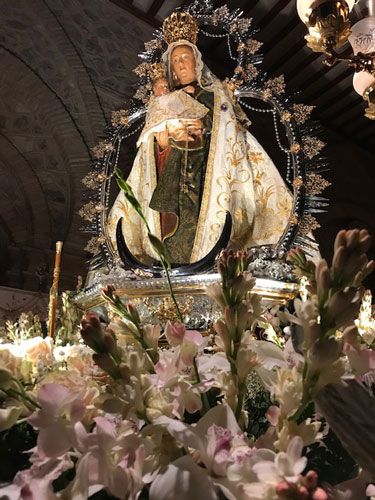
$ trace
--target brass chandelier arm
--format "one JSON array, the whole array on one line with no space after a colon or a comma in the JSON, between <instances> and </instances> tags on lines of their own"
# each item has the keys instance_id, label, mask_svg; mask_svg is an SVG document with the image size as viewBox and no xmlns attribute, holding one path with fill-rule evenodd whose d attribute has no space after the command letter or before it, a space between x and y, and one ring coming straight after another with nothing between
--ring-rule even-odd
<instances>
[{"instance_id":1,"label":"brass chandelier arm","mask_svg":"<svg viewBox=\"0 0 375 500\"><path fill-rule=\"evenodd\" d=\"M331 67L340 62L345 63L354 70L356 74L353 79L353 86L357 93L361 95L368 106L365 111L365 116L370 119L375 120L375 51L370 50L373 48L368 40L366 52L358 51L362 46L356 39L355 31L360 35L359 40L365 36L371 40L375 22L369 22L368 19L375 19L371 15L362 19L352 26L349 17L350 12L356 0L297 0L297 9L299 16L308 29L308 33L305 37L308 47L315 52L319 52L325 55L324 64ZM353 46L353 52L347 56L340 55L337 51L348 42Z\"/></svg>"},{"instance_id":2,"label":"brass chandelier arm","mask_svg":"<svg viewBox=\"0 0 375 500\"><path fill-rule=\"evenodd\" d=\"M333 50L327 50L324 52L327 56L323 62L325 64L330 67L334 66L337 62L342 62L346 63L349 67L353 67L356 72L365 71L375 76L375 51L365 54L360 52L356 55L352 54L346 57L342 57L338 54Z\"/></svg>"}]
</instances>

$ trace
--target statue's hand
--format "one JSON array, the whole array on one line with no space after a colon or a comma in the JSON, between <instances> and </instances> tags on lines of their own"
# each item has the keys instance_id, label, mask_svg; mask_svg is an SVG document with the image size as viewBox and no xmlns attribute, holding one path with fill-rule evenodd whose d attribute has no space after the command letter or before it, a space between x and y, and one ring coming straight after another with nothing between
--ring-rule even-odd
<instances>
[{"instance_id":1,"label":"statue's hand","mask_svg":"<svg viewBox=\"0 0 375 500\"><path fill-rule=\"evenodd\" d=\"M158 144L161 149L164 149L168 147L169 143L168 141L169 137L169 133L167 129L166 129L161 132L155 133L155 137Z\"/></svg>"},{"instance_id":2,"label":"statue's hand","mask_svg":"<svg viewBox=\"0 0 375 500\"><path fill-rule=\"evenodd\" d=\"M189 120L187 123L187 127L189 135L190 136L195 136L193 137L202 136L203 132L203 124L202 120L198 119L194 120Z\"/></svg>"},{"instance_id":3,"label":"statue's hand","mask_svg":"<svg viewBox=\"0 0 375 500\"><path fill-rule=\"evenodd\" d=\"M188 128L186 123L184 122L185 123L179 122L181 123L171 125L171 124L168 125L168 129L169 137L178 142L181 141L188 142L193 140L194 139L190 136Z\"/></svg>"},{"instance_id":4,"label":"statue's hand","mask_svg":"<svg viewBox=\"0 0 375 500\"><path fill-rule=\"evenodd\" d=\"M185 87L184 86L183 91L184 91L189 94L194 94L195 92L195 87L193 85L189 85Z\"/></svg>"}]
</instances>

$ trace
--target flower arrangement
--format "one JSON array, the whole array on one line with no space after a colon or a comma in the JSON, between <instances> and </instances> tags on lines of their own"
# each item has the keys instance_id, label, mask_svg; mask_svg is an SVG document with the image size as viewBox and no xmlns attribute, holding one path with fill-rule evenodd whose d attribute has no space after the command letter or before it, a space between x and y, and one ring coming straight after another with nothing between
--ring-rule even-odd
<instances>
[{"instance_id":1,"label":"flower arrangement","mask_svg":"<svg viewBox=\"0 0 375 500\"><path fill-rule=\"evenodd\" d=\"M374 335L360 333L355 323L363 295L362 281L375 265L366 258L370 238L366 231L340 231L336 239L332 266L323 260L315 265L299 250L292 251L289 257L296 267L296 273L308 279L308 299L295 299L293 308L265 307L252 291L255 281L247 269L252 257L246 252L223 251L216 263L222 284L211 285L207 292L221 307L221 317L214 325L215 335L185 329L183 321L161 324L143 324L134 305L123 303L112 286L102 290L111 320L106 323L94 313L88 312L81 320L80 338L77 333L78 315L65 296L56 341L43 337L37 320L24 316L18 325L7 325L0 348L0 431L6 431L26 422L35 430L36 444L29 452L28 468L18 471L11 484L0 486L0 498L21 499L84 499L105 491L108 498L132 499L147 498L154 500L202 498L255 499L295 499L362 498L358 492L371 494L375 463L368 446L353 447L351 439L342 441L361 468L361 473L348 484L330 485L310 465L312 452L326 442L329 424L340 437L341 430L330 418L326 392L335 387L345 388L354 381L370 409L373 397L366 385L375 369ZM260 418L255 399L264 394L263 427L255 425ZM356 441L375 439L356 428ZM342 410L351 405L348 398Z\"/></svg>"}]
</instances>

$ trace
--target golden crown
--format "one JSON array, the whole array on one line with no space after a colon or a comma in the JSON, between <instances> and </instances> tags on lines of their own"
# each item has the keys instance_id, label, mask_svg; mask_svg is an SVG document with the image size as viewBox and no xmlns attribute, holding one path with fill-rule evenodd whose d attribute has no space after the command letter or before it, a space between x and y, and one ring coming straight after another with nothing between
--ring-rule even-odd
<instances>
[{"instance_id":1,"label":"golden crown","mask_svg":"<svg viewBox=\"0 0 375 500\"><path fill-rule=\"evenodd\" d=\"M165 19L163 23L163 33L165 41L169 44L182 40L186 40L194 44L196 44L198 33L198 25L196 21L189 13L183 12L173 12L170 16Z\"/></svg>"},{"instance_id":2,"label":"golden crown","mask_svg":"<svg viewBox=\"0 0 375 500\"><path fill-rule=\"evenodd\" d=\"M150 78L152 82L154 82L159 79L164 78L162 79L167 78L167 68L165 64L161 63L152 63L151 65L150 63L149 74Z\"/></svg>"}]
</instances>

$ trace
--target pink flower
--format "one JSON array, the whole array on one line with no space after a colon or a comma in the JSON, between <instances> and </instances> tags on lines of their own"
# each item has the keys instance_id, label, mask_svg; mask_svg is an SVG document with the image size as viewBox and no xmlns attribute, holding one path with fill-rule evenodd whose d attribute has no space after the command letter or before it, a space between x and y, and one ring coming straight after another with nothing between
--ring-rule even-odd
<instances>
[{"instance_id":1,"label":"pink flower","mask_svg":"<svg viewBox=\"0 0 375 500\"><path fill-rule=\"evenodd\" d=\"M307 457L301 457L303 446L303 441L300 436L293 437L288 446L287 451L274 454L274 459L270 460L260 461L253 466L253 470L257 475L260 482L276 485L283 481L290 483L296 483L299 479L300 475L306 467L307 461Z\"/></svg>"},{"instance_id":2,"label":"pink flower","mask_svg":"<svg viewBox=\"0 0 375 500\"><path fill-rule=\"evenodd\" d=\"M166 417L161 417L155 422L164 426L173 437L187 448L192 448L199 452L200 459L204 464L210 473L212 472L217 475L224 476L226 469L230 463L234 463L235 459L233 454L238 445L245 446L246 450L250 450L245 441L232 411L228 405L219 405L209 410L194 427L173 419Z\"/></svg>"},{"instance_id":3,"label":"pink flower","mask_svg":"<svg viewBox=\"0 0 375 500\"><path fill-rule=\"evenodd\" d=\"M178 373L179 369L179 352L171 350L160 351L159 355L159 359L155 366L155 371L161 381L166 382L172 378Z\"/></svg>"},{"instance_id":4,"label":"pink flower","mask_svg":"<svg viewBox=\"0 0 375 500\"><path fill-rule=\"evenodd\" d=\"M370 371L375 369L375 351L359 344L351 344L347 342L344 345L344 352L347 356L350 364L352 368L357 375L362 375Z\"/></svg>"},{"instance_id":5,"label":"pink flower","mask_svg":"<svg viewBox=\"0 0 375 500\"><path fill-rule=\"evenodd\" d=\"M173 323L173 324L169 321L168 321L165 326L165 335L169 344L173 347L180 345L183 341L185 334L186 328L184 327L186 326L181 323Z\"/></svg>"},{"instance_id":6,"label":"pink flower","mask_svg":"<svg viewBox=\"0 0 375 500\"><path fill-rule=\"evenodd\" d=\"M36 451L31 458L32 465L29 469L18 472L15 477L12 484L2 488L0 486L0 498L30 500L57 500L59 497L53 492L52 482L59 477L65 471L72 468L74 464L67 455L57 458L49 458L41 456Z\"/></svg>"},{"instance_id":7,"label":"pink flower","mask_svg":"<svg viewBox=\"0 0 375 500\"><path fill-rule=\"evenodd\" d=\"M156 350L158 348L158 344L160 336L160 326L159 324L155 325L150 324L143 326L144 335L144 339L148 347L149 347Z\"/></svg>"},{"instance_id":8,"label":"pink flower","mask_svg":"<svg viewBox=\"0 0 375 500\"><path fill-rule=\"evenodd\" d=\"M108 488L109 492L118 498L136 500L143 487L142 475L144 460L144 446L141 438L135 434L132 424L123 421L121 426L117 427L115 423L103 417L95 418L96 427L93 433L88 435L84 443L86 447L85 452L78 462L76 477L72 486L72 498L87 498L93 489Z\"/></svg>"},{"instance_id":9,"label":"pink flower","mask_svg":"<svg viewBox=\"0 0 375 500\"><path fill-rule=\"evenodd\" d=\"M150 491L150 500L189 500L193 498L205 498L205 500L214 500L218 498L216 491L218 486L227 498L237 498L237 483L226 480L226 473L229 465L242 461L252 453L243 436L232 411L228 405L218 405L207 412L194 427L167 417L160 417L155 423L164 426L171 435L188 450L193 454L180 458L169 464L165 471L160 472L153 482ZM204 464L204 468L197 465L193 458L194 456L196 461Z\"/></svg>"},{"instance_id":10,"label":"pink flower","mask_svg":"<svg viewBox=\"0 0 375 500\"><path fill-rule=\"evenodd\" d=\"M75 424L83 418L85 410L85 406L79 393L72 392L61 385L52 383L43 385L40 390L38 395L38 399L41 409L33 413L28 419L31 424L39 430L37 445L40 452L48 457L57 457L69 451L71 447L76 445L77 441L75 429Z\"/></svg>"}]
</instances>

